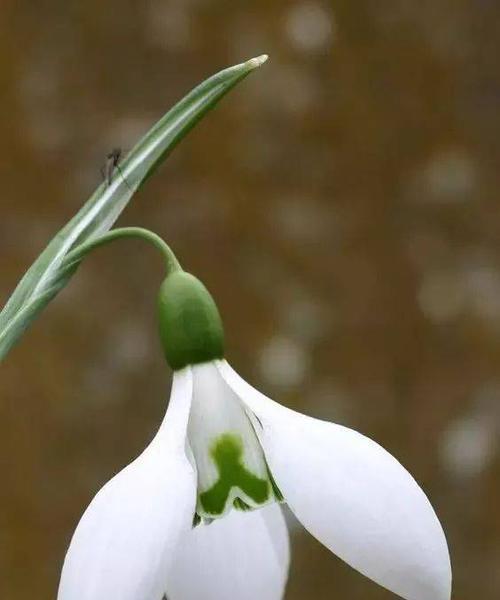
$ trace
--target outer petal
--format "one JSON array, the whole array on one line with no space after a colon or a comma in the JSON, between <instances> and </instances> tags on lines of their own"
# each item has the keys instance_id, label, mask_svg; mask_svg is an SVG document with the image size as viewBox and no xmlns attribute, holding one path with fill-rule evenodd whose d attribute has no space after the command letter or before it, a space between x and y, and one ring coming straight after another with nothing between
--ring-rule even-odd
<instances>
[{"instance_id":1,"label":"outer petal","mask_svg":"<svg viewBox=\"0 0 500 600\"><path fill-rule=\"evenodd\" d=\"M280 507L276 503L251 512L238 512L234 510L223 518L215 520L209 525L199 525L178 545L177 554L168 577L167 590L168 600L267 600L279 600L283 597L289 565L289 544L288 533Z\"/></svg>"},{"instance_id":2,"label":"outer petal","mask_svg":"<svg viewBox=\"0 0 500 600\"><path fill-rule=\"evenodd\" d=\"M180 536L190 529L195 506L196 484L195 472L185 455L186 430L192 393L192 374L189 368L175 373L170 403L164 420L155 438L140 456L106 484L97 494L85 512L75 532L64 563L57 600L108 600L115 598L122 600L160 600L164 591L164 579Z\"/></svg>"},{"instance_id":3,"label":"outer petal","mask_svg":"<svg viewBox=\"0 0 500 600\"><path fill-rule=\"evenodd\" d=\"M310 418L285 408L263 396L237 375L224 361L218 365L225 379L260 421L262 428L260 436L269 465L277 483L291 509L306 528L319 540L354 568L383 586L408 600L446 600L450 598L451 570L446 540L440 524L427 498L416 482L400 463L376 443L356 432L341 426Z\"/></svg>"}]
</instances>

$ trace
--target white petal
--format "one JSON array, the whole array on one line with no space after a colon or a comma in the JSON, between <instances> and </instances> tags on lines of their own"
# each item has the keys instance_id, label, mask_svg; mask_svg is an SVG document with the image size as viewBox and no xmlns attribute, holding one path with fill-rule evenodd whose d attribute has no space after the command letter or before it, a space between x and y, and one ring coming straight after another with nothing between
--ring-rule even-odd
<instances>
[{"instance_id":1,"label":"white petal","mask_svg":"<svg viewBox=\"0 0 500 600\"><path fill-rule=\"evenodd\" d=\"M165 575L170 565L175 548L181 535L190 529L195 508L196 478L194 470L187 458L184 449L192 391L192 374L188 368L174 374L171 398L165 418L153 441L140 456L106 484L97 494L84 514L75 532L64 563L57 600L108 600L115 598L122 600L160 600L164 590Z\"/></svg>"},{"instance_id":2,"label":"white petal","mask_svg":"<svg viewBox=\"0 0 500 600\"><path fill-rule=\"evenodd\" d=\"M383 586L408 600L446 600L450 598L451 570L446 540L440 524L426 496L412 477L399 462L376 443L356 432L341 426L310 418L285 408L263 396L236 374L227 363L221 362L218 367L228 383L259 419L263 429L259 435L273 476L291 509L306 528L319 540L354 568Z\"/></svg>"},{"instance_id":3,"label":"white petal","mask_svg":"<svg viewBox=\"0 0 500 600\"><path fill-rule=\"evenodd\" d=\"M283 597L289 565L289 542L287 528L279 505L275 504L250 512L232 511L223 518L214 520L210 525L199 525L186 536L178 546L176 556L167 581L167 600L279 600Z\"/></svg>"},{"instance_id":4,"label":"white petal","mask_svg":"<svg viewBox=\"0 0 500 600\"><path fill-rule=\"evenodd\" d=\"M232 509L233 501L237 498L254 508L275 501L263 451L248 416L244 405L223 379L215 363L210 362L193 366L193 397L187 430L189 445L196 463L198 488L197 514L210 518L218 517ZM248 474L258 479L258 495L251 496L252 489L238 487L240 472L232 469L221 469L218 458L220 445L235 443L234 450L241 452L240 456L235 455ZM219 487L219 493L207 501L206 496L214 492ZM227 448L222 454L227 458Z\"/></svg>"}]
</instances>

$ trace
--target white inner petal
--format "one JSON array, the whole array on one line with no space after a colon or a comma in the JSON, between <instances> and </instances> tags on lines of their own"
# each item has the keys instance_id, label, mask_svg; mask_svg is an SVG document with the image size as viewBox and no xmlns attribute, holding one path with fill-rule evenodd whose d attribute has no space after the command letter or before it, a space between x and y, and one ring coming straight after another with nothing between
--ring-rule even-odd
<instances>
[{"instance_id":1,"label":"white inner petal","mask_svg":"<svg viewBox=\"0 0 500 600\"><path fill-rule=\"evenodd\" d=\"M195 459L198 475L198 515L212 518L220 516L228 511L236 498L240 498L246 504L252 508L266 504L274 499L269 473L262 449L249 419L239 398L225 382L213 362L192 366L194 379L192 407L188 425L188 439ZM222 509L209 509L204 501L204 493L215 494L219 499L224 496L224 505Z\"/></svg>"}]
</instances>

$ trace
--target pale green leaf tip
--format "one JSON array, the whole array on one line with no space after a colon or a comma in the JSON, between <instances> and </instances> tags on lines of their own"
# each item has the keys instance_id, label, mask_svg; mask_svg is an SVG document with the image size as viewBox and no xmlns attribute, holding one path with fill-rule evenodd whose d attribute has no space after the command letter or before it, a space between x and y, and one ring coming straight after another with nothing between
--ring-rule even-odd
<instances>
[{"instance_id":1,"label":"pale green leaf tip","mask_svg":"<svg viewBox=\"0 0 500 600\"><path fill-rule=\"evenodd\" d=\"M253 58L249 60L245 63L246 67L250 69L254 69L259 67L265 63L268 59L268 54L264 54L257 57Z\"/></svg>"}]
</instances>

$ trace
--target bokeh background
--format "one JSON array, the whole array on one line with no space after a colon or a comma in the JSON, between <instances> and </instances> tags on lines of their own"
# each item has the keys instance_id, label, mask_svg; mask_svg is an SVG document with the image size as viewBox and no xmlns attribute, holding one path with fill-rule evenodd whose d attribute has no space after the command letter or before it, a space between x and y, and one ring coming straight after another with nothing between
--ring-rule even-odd
<instances>
[{"instance_id":1,"label":"bokeh background","mask_svg":"<svg viewBox=\"0 0 500 600\"><path fill-rule=\"evenodd\" d=\"M225 66L267 51L272 60L246 81L194 130L136 197L119 222L153 228L170 242L187 268L201 276L217 300L225 321L229 359L250 382L290 407L355 428L379 441L404 463L428 492L447 532L453 562L456 600L496 600L500 584L500 208L498 199L500 146L500 4L491 0L368 0L327 2L320 0L177 0L121 1L3 0L0 5L0 301L5 301L26 267L100 182L99 167L112 146L130 147L169 106L203 78ZM154 251L133 240L96 252L0 367L0 597L6 600L53 599L64 553L77 519L97 489L146 445L163 414L170 383L155 330L155 298L162 274L162 263ZM294 554L286 600L339 598L381 600L393 597L340 562L292 522Z\"/></svg>"}]
</instances>

